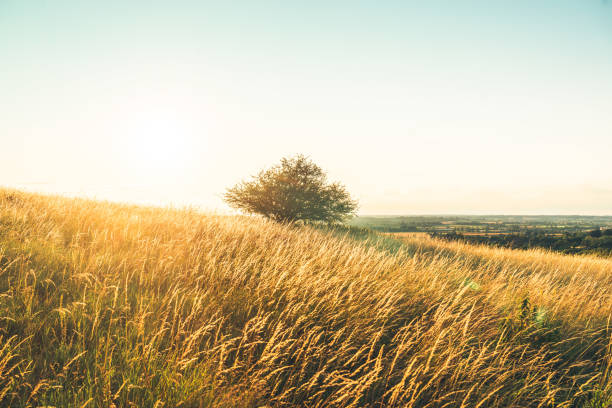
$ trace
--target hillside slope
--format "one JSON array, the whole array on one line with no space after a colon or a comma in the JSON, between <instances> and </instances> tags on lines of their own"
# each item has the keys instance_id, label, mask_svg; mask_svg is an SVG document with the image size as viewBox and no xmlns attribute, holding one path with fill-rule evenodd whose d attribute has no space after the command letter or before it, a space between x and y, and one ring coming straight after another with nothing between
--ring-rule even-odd
<instances>
[{"instance_id":1,"label":"hillside slope","mask_svg":"<svg viewBox=\"0 0 612 408\"><path fill-rule=\"evenodd\" d=\"M230 407L285 406L330 407L529 407L533 406L604 407L612 395L611 362L612 260L565 256L539 251L509 251L415 238L390 253L379 244L308 228L293 228L251 218L204 215L194 211L149 208L29 194L0 189L0 406Z\"/></svg>"}]
</instances>

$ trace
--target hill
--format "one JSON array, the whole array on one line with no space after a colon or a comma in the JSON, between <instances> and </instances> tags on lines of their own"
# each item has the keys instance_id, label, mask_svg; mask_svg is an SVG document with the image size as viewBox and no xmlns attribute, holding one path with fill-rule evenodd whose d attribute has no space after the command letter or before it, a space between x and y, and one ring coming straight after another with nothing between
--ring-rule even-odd
<instances>
[{"instance_id":1,"label":"hill","mask_svg":"<svg viewBox=\"0 0 612 408\"><path fill-rule=\"evenodd\" d=\"M401 242L362 230L293 228L253 218L207 215L191 210L149 208L0 190L0 405L15 407L37 406L112 407L256 407L260 406L355 407L605 407L612 399L612 349L610 319L612 312L612 259L561 255L540 250L516 251L440 241L424 237L408 237Z\"/></svg>"}]
</instances>

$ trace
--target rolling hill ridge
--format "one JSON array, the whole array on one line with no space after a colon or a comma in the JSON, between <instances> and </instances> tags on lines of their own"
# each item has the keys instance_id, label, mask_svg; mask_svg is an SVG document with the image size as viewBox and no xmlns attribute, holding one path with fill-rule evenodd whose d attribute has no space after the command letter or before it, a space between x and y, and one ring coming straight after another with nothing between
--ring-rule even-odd
<instances>
[{"instance_id":1,"label":"rolling hill ridge","mask_svg":"<svg viewBox=\"0 0 612 408\"><path fill-rule=\"evenodd\" d=\"M562 255L540 250L514 251L412 236L400 241L362 230L286 226L250 217L210 215L187 209L153 208L0 190L0 406L230 407L605 407L612 399L612 259Z\"/></svg>"}]
</instances>

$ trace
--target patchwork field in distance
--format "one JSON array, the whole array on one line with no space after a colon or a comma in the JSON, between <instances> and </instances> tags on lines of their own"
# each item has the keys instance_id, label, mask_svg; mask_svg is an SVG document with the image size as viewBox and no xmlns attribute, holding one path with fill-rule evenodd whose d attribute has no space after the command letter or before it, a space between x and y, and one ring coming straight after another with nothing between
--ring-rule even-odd
<instances>
[{"instance_id":1,"label":"patchwork field in distance","mask_svg":"<svg viewBox=\"0 0 612 408\"><path fill-rule=\"evenodd\" d=\"M300 227L277 224L252 217L210 215L187 209L152 208L0 190L0 405L15 407L43 406L186 407L606 407L612 400L612 259L593 256L564 255L539 249L511 250L411 235L397 239L365 229Z\"/></svg>"},{"instance_id":2,"label":"patchwork field in distance","mask_svg":"<svg viewBox=\"0 0 612 408\"><path fill-rule=\"evenodd\" d=\"M378 231L399 236L410 233L424 234L445 240L462 241L470 243L518 249L542 248L569 254L594 254L604 256L612 256L612 216L578 216L566 215L562 216L540 215L527 216L507 215L440 215L436 216L361 216L351 220L350 224L357 227L368 228Z\"/></svg>"}]
</instances>

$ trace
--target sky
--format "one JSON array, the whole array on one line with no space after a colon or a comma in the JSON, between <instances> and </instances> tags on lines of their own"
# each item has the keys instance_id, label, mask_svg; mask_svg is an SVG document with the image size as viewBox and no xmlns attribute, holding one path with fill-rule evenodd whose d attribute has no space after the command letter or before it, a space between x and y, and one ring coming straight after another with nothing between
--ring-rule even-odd
<instances>
[{"instance_id":1,"label":"sky","mask_svg":"<svg viewBox=\"0 0 612 408\"><path fill-rule=\"evenodd\" d=\"M612 2L604 0L360 1L174 1L0 0L0 185L35 191L162 205L193 205L220 212L229 211L222 198L225 189L290 155L305 154L327 171L330 181L341 181L360 203L359 214L583 214L612 215Z\"/></svg>"}]
</instances>

